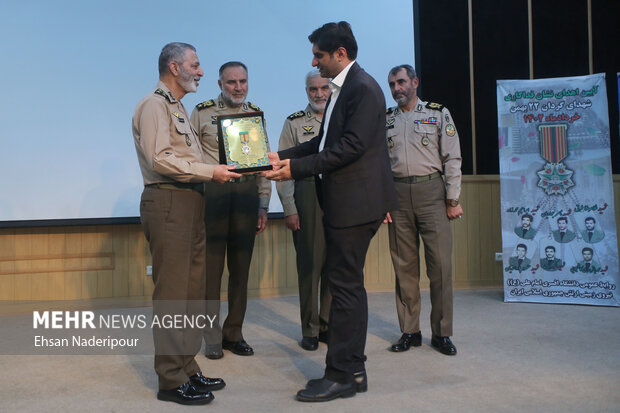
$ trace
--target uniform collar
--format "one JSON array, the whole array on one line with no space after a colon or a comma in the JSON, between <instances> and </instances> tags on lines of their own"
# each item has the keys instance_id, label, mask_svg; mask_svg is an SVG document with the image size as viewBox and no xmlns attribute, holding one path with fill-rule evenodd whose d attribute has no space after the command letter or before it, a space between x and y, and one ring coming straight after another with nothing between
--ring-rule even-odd
<instances>
[{"instance_id":1,"label":"uniform collar","mask_svg":"<svg viewBox=\"0 0 620 413\"><path fill-rule=\"evenodd\" d=\"M246 100L244 101L240 107L232 108L227 106L223 98L222 93L220 93L215 101L215 106L216 110L221 111L229 109L230 110L247 111L245 112L249 111L248 104L250 103Z\"/></svg>"},{"instance_id":2,"label":"uniform collar","mask_svg":"<svg viewBox=\"0 0 620 413\"><path fill-rule=\"evenodd\" d=\"M305 114L305 119L308 120L312 119L313 118L320 122L321 121L319 117L317 115L312 109L310 105L309 103L304 110Z\"/></svg>"},{"instance_id":3,"label":"uniform collar","mask_svg":"<svg viewBox=\"0 0 620 413\"><path fill-rule=\"evenodd\" d=\"M175 98L170 90L165 84L162 80L158 81L157 88L163 90L166 95L167 95L167 99L172 103L176 103L178 102L176 98Z\"/></svg>"}]
</instances>

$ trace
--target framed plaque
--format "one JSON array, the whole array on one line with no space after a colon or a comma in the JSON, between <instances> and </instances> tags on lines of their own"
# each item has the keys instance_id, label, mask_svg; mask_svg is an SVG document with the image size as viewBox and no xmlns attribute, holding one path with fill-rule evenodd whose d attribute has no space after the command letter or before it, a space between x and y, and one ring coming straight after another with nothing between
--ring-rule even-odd
<instances>
[{"instance_id":1,"label":"framed plaque","mask_svg":"<svg viewBox=\"0 0 620 413\"><path fill-rule=\"evenodd\" d=\"M267 156L269 149L268 140L264 125L264 119L263 112L251 112L245 113L217 116L217 122L220 164L234 165L238 168L234 171L242 173L272 169Z\"/></svg>"}]
</instances>

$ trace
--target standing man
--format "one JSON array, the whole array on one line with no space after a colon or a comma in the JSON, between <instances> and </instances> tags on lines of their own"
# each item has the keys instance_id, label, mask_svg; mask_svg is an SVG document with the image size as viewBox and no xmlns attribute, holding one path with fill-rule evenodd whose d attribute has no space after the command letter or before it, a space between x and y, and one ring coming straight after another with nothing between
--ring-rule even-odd
<instances>
[{"instance_id":1,"label":"standing man","mask_svg":"<svg viewBox=\"0 0 620 413\"><path fill-rule=\"evenodd\" d=\"M395 66L389 73L388 82L392 95L398 106L387 110L387 140L399 207L388 215L390 249L396 276L396 305L402 337L390 349L395 352L407 351L411 346L421 346L420 316L419 263L419 236L424 241L427 275L430 281L432 346L445 355L455 355L457 351L451 340L453 315L451 254L452 250L452 238L450 220L460 218L463 213L459 200L461 185L461 155L458 135L449 111L441 104L422 101L417 96L418 79L414 70L410 65Z\"/></svg>"},{"instance_id":2,"label":"standing man","mask_svg":"<svg viewBox=\"0 0 620 413\"><path fill-rule=\"evenodd\" d=\"M317 350L319 340L326 342L328 325L329 309L331 300L323 270L325 258L325 243L322 222L322 212L318 203L314 176L298 180L277 182L276 186L284 211L286 227L293 232L293 239L296 251L302 335L301 347L309 351ZM313 70L306 75L306 92L309 103L304 110L293 113L285 120L279 142L279 150L282 151L299 145L312 139L318 134L328 98L330 94L329 80L321 77L318 70Z\"/></svg>"},{"instance_id":3,"label":"standing man","mask_svg":"<svg viewBox=\"0 0 620 413\"><path fill-rule=\"evenodd\" d=\"M228 291L228 315L220 331L219 321L215 329L205 328L206 356L211 359L217 359L223 357L222 348L229 350L237 355L250 356L254 354L252 347L246 343L241 332L247 305L247 288L250 264L256 235L265 229L271 190L271 183L259 175L245 175L231 180L222 186L211 183L205 183L205 198L206 262L210 271L207 276L207 298L210 312L219 313L221 282L226 254L229 274ZM218 84L222 93L216 99L203 102L194 107L191 117L191 123L198 132L203 151L208 163L215 165L219 164L219 153L216 116L259 111L259 107L246 101L248 90L248 74L246 65L240 62L232 61L224 64L220 67Z\"/></svg>"},{"instance_id":4,"label":"standing man","mask_svg":"<svg viewBox=\"0 0 620 413\"><path fill-rule=\"evenodd\" d=\"M367 297L364 285L363 268L369 244L387 212L395 206L395 195L385 140L385 99L379 85L356 62L357 44L348 22L328 23L317 29L309 36L313 55L312 66L317 67L324 78L333 78L329 85L332 92L318 136L298 146L270 155L275 170L264 174L273 180L301 179L315 175L319 201L324 212L324 228L326 244L325 272L332 297L329 319L329 333L325 375L320 379L310 380L305 388L297 393L298 401L315 402L331 400L340 397L352 397L359 391L367 391L364 350L366 339L368 314Z\"/></svg>"},{"instance_id":5,"label":"standing man","mask_svg":"<svg viewBox=\"0 0 620 413\"><path fill-rule=\"evenodd\" d=\"M224 182L241 176L224 165L209 165L205 163L196 131L191 127L185 107L180 101L186 93L195 92L203 73L194 47L185 43L170 43L163 48L159 57L160 80L155 89L139 102L135 110L132 122L134 141L145 187L141 197L140 210L141 222L153 259L153 314L161 314L165 302L186 303L181 306L186 315L197 315L188 311L191 303L203 303L205 291L205 250L202 194L204 181ZM201 334L199 330L158 328L153 331L155 350L154 366L159 378L158 399L185 404L205 404L214 399L210 391L225 387L223 380L204 377L194 357L201 345Z\"/></svg>"}]
</instances>

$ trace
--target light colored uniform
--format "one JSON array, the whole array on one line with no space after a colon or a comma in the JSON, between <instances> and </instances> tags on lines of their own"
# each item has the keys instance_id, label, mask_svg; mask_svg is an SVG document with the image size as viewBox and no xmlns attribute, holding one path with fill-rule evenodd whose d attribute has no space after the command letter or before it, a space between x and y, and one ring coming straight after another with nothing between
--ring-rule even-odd
<instances>
[{"instance_id":1,"label":"light colored uniform","mask_svg":"<svg viewBox=\"0 0 620 413\"><path fill-rule=\"evenodd\" d=\"M190 310L186 303L190 300L203 300L205 292L205 235L203 218L204 210L202 196L203 181L211 180L214 166L205 164L197 134L190 124L188 115L182 103L175 98L163 82L159 82L156 89L148 95L137 105L132 122L134 141L145 186L140 203L140 213L142 225L153 259L153 309L155 314L170 313L174 306L164 308L165 303L179 303L182 309L174 314L197 315L205 308ZM201 346L201 331L194 329L153 329L155 349L155 369L159 378L159 388L167 390L177 387L189 381L189 377L201 370L194 358Z\"/></svg>"},{"instance_id":2,"label":"light colored uniform","mask_svg":"<svg viewBox=\"0 0 620 413\"><path fill-rule=\"evenodd\" d=\"M398 209L391 212L393 222L389 227L390 249L396 276L396 303L400 326L402 333L414 333L420 331L419 321L420 307L419 276L419 235L424 242L427 272L430 281L431 299L431 329L435 336L452 336L452 280L451 261L452 239L450 224L447 217L445 199L459 199L461 187L461 155L458 135L449 111L443 105L419 101L411 112L403 112L398 107L388 109L386 119L386 135L399 205Z\"/></svg>"},{"instance_id":3,"label":"light colored uniform","mask_svg":"<svg viewBox=\"0 0 620 413\"><path fill-rule=\"evenodd\" d=\"M325 244L322 220L322 212L317 199L314 177L304 179L276 182L276 187L286 216L298 214L300 222L300 229L292 234L296 252L302 333L303 337L317 337L320 332L326 332L328 327L329 309L331 299L327 281L323 275L323 267L325 259ZM319 131L322 118L317 116L308 104L305 110L296 112L287 117L284 123L279 142L279 151L297 146L315 137Z\"/></svg>"},{"instance_id":4,"label":"light colored uniform","mask_svg":"<svg viewBox=\"0 0 620 413\"><path fill-rule=\"evenodd\" d=\"M208 272L206 299L215 306L209 308L219 313L221 283L226 253L229 273L228 296L228 314L221 330L218 323L218 328L205 330L205 340L207 344L207 352L220 350L222 338L228 341L243 341L242 327L247 305L247 288L250 264L254 245L259 208L268 209L271 192L271 183L261 175L244 175L222 185L214 183L205 183L205 224L207 248L206 256ZM220 94L219 98L200 103L194 109L191 116L191 123L198 132L202 148L208 163L219 164L219 153L216 117L222 115L260 111L259 107L249 102L244 102L240 108L228 108Z\"/></svg>"}]
</instances>

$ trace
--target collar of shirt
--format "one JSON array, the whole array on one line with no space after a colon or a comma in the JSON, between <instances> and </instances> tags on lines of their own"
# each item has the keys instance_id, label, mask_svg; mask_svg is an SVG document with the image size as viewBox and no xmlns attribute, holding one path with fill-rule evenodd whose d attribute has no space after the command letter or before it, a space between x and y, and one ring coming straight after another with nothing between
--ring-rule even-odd
<instances>
[{"instance_id":1,"label":"collar of shirt","mask_svg":"<svg viewBox=\"0 0 620 413\"><path fill-rule=\"evenodd\" d=\"M340 90L343 84L350 69L355 62L355 60L353 60L335 77L331 80L329 84L330 90L334 93Z\"/></svg>"}]
</instances>

